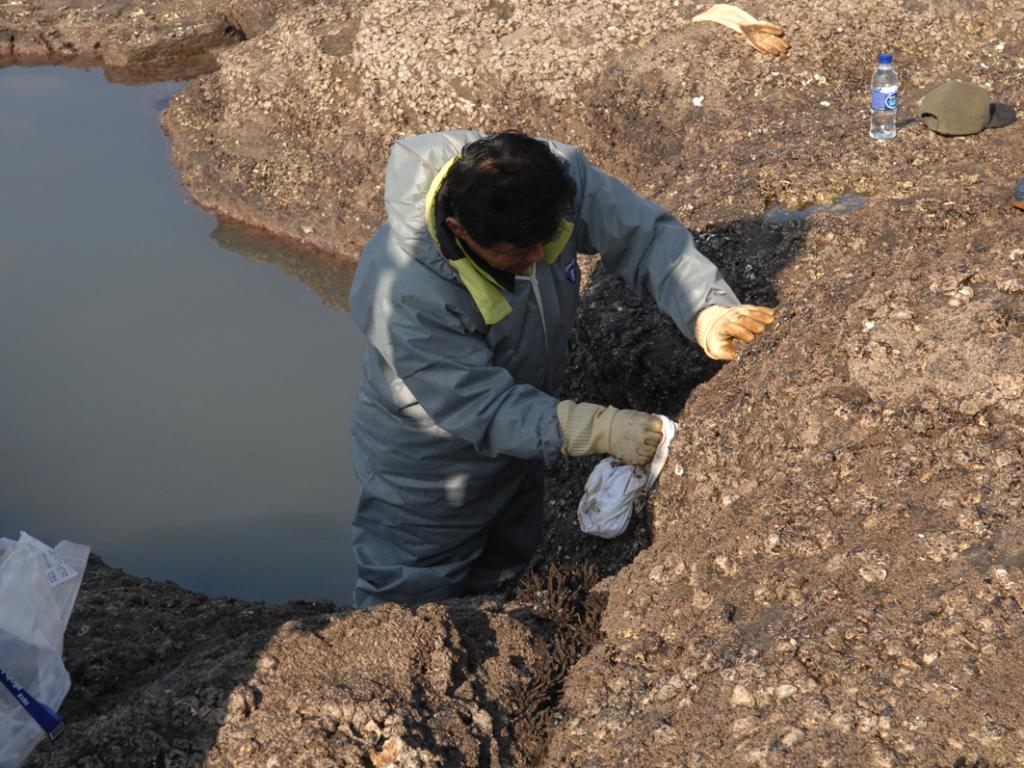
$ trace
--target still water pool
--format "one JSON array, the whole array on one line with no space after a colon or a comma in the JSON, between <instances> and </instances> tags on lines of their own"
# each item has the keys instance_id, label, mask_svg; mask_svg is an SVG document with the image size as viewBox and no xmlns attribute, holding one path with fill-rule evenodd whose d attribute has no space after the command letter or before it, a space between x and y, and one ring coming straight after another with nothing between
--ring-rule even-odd
<instances>
[{"instance_id":1,"label":"still water pool","mask_svg":"<svg viewBox=\"0 0 1024 768\"><path fill-rule=\"evenodd\" d=\"M354 579L349 529L357 492L350 456L349 423L365 340L344 310L352 266L315 259L227 227L189 202L169 161L169 144L158 125L158 114L182 84L113 85L97 70L0 68L0 464L0 536L15 538L21 528L51 544L63 538L88 544L110 564L134 574L168 580L203 593L273 601L327 597L348 604Z\"/></svg>"}]
</instances>

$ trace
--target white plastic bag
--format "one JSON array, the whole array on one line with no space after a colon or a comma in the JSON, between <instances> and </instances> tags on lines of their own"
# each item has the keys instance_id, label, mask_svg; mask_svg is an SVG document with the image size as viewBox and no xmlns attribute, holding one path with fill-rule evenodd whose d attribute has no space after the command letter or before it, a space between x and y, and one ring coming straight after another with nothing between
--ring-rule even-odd
<instances>
[{"instance_id":1,"label":"white plastic bag","mask_svg":"<svg viewBox=\"0 0 1024 768\"><path fill-rule=\"evenodd\" d=\"M646 466L637 466L624 463L612 457L605 458L596 466L589 477L578 507L578 519L582 532L608 539L621 535L628 525L633 510L642 508L667 459L669 447L676 433L676 423L664 416L658 415L662 422L662 439L650 464Z\"/></svg>"},{"instance_id":2,"label":"white plastic bag","mask_svg":"<svg viewBox=\"0 0 1024 768\"><path fill-rule=\"evenodd\" d=\"M88 546L63 541L52 549L22 531L19 540L0 539L0 685L0 768L16 768L24 761L37 743L47 734L43 724L59 734L59 720L49 720L48 715L56 711L70 688L70 679L62 661L64 632L80 587L89 552Z\"/></svg>"}]
</instances>

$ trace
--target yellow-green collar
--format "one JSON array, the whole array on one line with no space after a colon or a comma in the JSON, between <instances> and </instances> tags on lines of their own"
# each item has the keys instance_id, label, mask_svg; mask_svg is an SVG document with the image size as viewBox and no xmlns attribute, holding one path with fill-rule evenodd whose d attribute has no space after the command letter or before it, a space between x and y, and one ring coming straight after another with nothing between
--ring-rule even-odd
<instances>
[{"instance_id":1,"label":"yellow-green collar","mask_svg":"<svg viewBox=\"0 0 1024 768\"><path fill-rule=\"evenodd\" d=\"M448 263L455 269L487 324L492 325L505 318L512 310L498 282L469 257L460 241L455 239L463 254L461 258L449 259ZM425 201L425 216L429 234L439 252L441 248L436 228L435 213L436 196L446 175L459 156L454 156L440 169L431 182ZM554 263L571 238L574 227L573 222L562 218L554 238L544 244L544 261L549 264Z\"/></svg>"}]
</instances>

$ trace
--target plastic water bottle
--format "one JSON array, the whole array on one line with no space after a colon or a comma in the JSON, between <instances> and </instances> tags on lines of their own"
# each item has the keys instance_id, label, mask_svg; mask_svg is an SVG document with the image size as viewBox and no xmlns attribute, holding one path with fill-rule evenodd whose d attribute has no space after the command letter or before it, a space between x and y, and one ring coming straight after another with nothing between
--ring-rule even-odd
<instances>
[{"instance_id":1,"label":"plastic water bottle","mask_svg":"<svg viewBox=\"0 0 1024 768\"><path fill-rule=\"evenodd\" d=\"M896 126L899 80L892 63L893 58L891 53L881 53L878 58L877 66L871 78L871 122L869 135L876 140L887 140L896 137Z\"/></svg>"}]
</instances>

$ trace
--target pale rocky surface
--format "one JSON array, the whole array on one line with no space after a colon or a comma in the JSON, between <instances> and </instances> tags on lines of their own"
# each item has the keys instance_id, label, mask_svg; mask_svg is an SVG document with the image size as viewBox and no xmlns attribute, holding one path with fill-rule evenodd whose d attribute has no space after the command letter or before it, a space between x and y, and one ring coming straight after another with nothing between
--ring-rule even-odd
<instances>
[{"instance_id":1,"label":"pale rocky surface","mask_svg":"<svg viewBox=\"0 0 1024 768\"><path fill-rule=\"evenodd\" d=\"M353 255L381 218L380 183L388 142L406 133L452 127L521 128L583 146L592 160L681 216L744 300L778 307L778 325L738 361L723 367L705 362L653 308L596 268L584 296L566 395L677 415L681 429L648 515L617 542L586 540L572 516L590 462L563 463L549 474L550 520L537 563L594 563L602 580L584 600L576 582L533 580L512 597L362 613L221 606L225 616L256 609L251 647L188 648L185 627L169 634L182 650L138 687L112 678L101 702L76 688L67 705L80 718L63 744L36 757L37 765L206 765L925 766L1008 766L1024 764L1024 476L1024 214L1006 204L1016 178L1024 175L1024 123L966 138L942 138L913 123L887 144L867 140L867 80L879 45L895 52L908 115L917 94L955 75L981 83L1020 112L1024 104L1024 6L985 0L810 4L787 0L747 8L785 27L792 51L769 59L721 27L686 21L705 5L689 2L373 2L308 6L218 57L221 68L178 94L164 118L186 184L201 205L344 257ZM762 220L769 206L827 202L852 191L867 198L860 211L771 225ZM72 673L123 653L114 642L100 655L69 644ZM130 731L132 705L145 712L145 739Z\"/></svg>"},{"instance_id":2,"label":"pale rocky surface","mask_svg":"<svg viewBox=\"0 0 1024 768\"><path fill-rule=\"evenodd\" d=\"M717 25L688 21L704 4L685 0L552 2L420 3L399 0L311 6L281 19L269 32L219 55L220 70L179 94L164 118L185 183L200 204L332 252L353 256L382 217L381 172L389 143L401 135L455 127L519 128L582 146L602 167L625 178L699 228L761 212L774 201L796 206L853 192L909 199L926 187L977 185L983 191L1002 178L980 176L973 159L978 143L1012 163L1014 145L998 146L1006 136L967 143L943 141L916 125L907 129L915 140L886 145L866 143L867 82L880 40L896 53L907 107L928 87L958 76L990 86L1000 101L1021 102L1024 49L1019 32L1024 8L996 2L887 2L884 10L847 1L807 10L805 2L783 2L752 9L783 25L793 48L784 59L758 54L734 33ZM946 170L936 178L936 161Z\"/></svg>"},{"instance_id":3,"label":"pale rocky surface","mask_svg":"<svg viewBox=\"0 0 1024 768\"><path fill-rule=\"evenodd\" d=\"M964 250L954 213L918 227L891 250L870 248L864 236L876 214L869 207L846 218L812 221L797 255L773 280L781 312L778 324L760 344L693 393L680 416L684 441L675 445L652 508L653 544L609 582L603 642L573 669L560 707L565 727L554 731L547 765L801 765L1010 766L1024 762L1024 702L1016 692L1023 678L1024 485L1022 399L1024 380L1024 248L1020 247L1020 219L1007 207L976 211L988 247ZM914 227L911 216L889 223Z\"/></svg>"}]
</instances>

